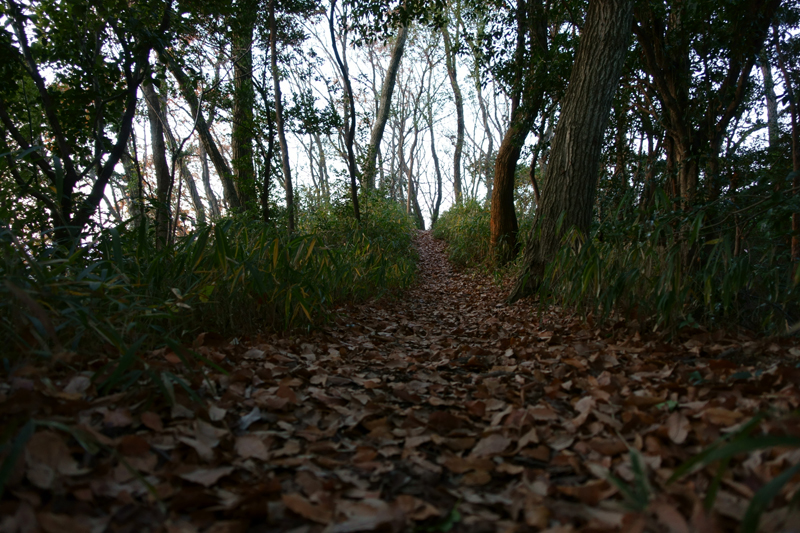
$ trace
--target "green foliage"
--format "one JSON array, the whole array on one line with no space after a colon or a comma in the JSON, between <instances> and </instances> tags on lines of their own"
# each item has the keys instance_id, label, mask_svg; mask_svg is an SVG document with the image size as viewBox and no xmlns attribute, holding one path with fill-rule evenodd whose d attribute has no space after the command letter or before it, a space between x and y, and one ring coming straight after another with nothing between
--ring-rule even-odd
<instances>
[{"instance_id":1,"label":"green foliage","mask_svg":"<svg viewBox=\"0 0 800 533\"><path fill-rule=\"evenodd\" d=\"M441 215L432 229L434 238L445 240L448 244L448 252L450 260L457 265L468 266L488 265L491 261L490 240L490 213L489 208L472 199L461 204L457 204Z\"/></svg>"},{"instance_id":2,"label":"green foliage","mask_svg":"<svg viewBox=\"0 0 800 533\"><path fill-rule=\"evenodd\" d=\"M135 366L140 348L170 339L182 340L203 331L240 335L307 326L323 321L334 302L377 295L409 284L415 273L409 220L385 203L372 211L361 228L350 222L351 217L332 213L315 215L318 226L304 235L290 236L259 223L230 219L202 228L160 251L154 247L145 226L131 232L120 228L104 231L95 242L67 256L45 246L21 243L7 227L2 230L0 272L0 327L8 341L2 350L10 354L37 352L44 355L64 349L71 351L104 349L119 354L105 376L107 389L120 387L123 381L136 380L129 371Z\"/></svg>"},{"instance_id":3,"label":"green foliage","mask_svg":"<svg viewBox=\"0 0 800 533\"><path fill-rule=\"evenodd\" d=\"M596 225L588 239L573 231L565 233L564 244L546 271L539 292L543 302L557 300L601 320L614 316L640 320L641 326L674 331L682 327L703 324L713 327L738 324L757 330L780 333L797 320L797 303L800 296L800 280L792 275L792 264L789 258L787 230L784 226L797 200L777 193L752 203L750 207L737 210L720 202L700 206L690 212L669 211L669 198L660 190L651 212L625 208L630 202L624 199L616 210ZM742 229L747 222L751 237L736 250L736 219Z\"/></svg>"},{"instance_id":4,"label":"green foliage","mask_svg":"<svg viewBox=\"0 0 800 533\"><path fill-rule=\"evenodd\" d=\"M629 455L633 477L632 482L630 485L609 472L607 475L608 481L618 488L623 496L626 507L635 512L644 512L648 507L654 495L653 489L649 481L647 468L643 458L641 452L634 448L629 448Z\"/></svg>"},{"instance_id":5,"label":"green foliage","mask_svg":"<svg viewBox=\"0 0 800 533\"><path fill-rule=\"evenodd\" d=\"M766 413L760 413L741 426L737 431L726 434L691 458L674 471L667 483L671 483L699 469L707 468L716 463L716 472L708 488L704 504L706 509L712 509L723 477L727 475L730 460L738 455L779 447L786 448L800 448L800 438L789 435L774 435L770 434L752 435L766 417ZM780 493L783 488L800 470L800 464L796 464L775 477L759 489L754 495L749 504L741 523L740 529L742 533L757 533L761 516L769 507L771 503Z\"/></svg>"}]
</instances>

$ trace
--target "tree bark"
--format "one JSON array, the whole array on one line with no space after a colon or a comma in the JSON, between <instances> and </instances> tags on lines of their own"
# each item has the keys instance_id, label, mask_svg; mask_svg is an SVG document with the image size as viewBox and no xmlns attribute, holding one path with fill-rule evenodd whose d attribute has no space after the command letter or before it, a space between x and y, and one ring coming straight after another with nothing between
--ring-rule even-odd
<instances>
[{"instance_id":1,"label":"tree bark","mask_svg":"<svg viewBox=\"0 0 800 533\"><path fill-rule=\"evenodd\" d=\"M792 187L792 195L800 194L800 144L798 144L798 112L795 93L791 78L780 48L780 39L777 26L772 26L776 44L776 50L780 69L784 78L785 89L789 98L789 107L791 119L791 149L793 174ZM792 220L791 258L794 263L792 275L794 279L797 275L797 270L800 266L800 213L792 213Z\"/></svg>"},{"instance_id":2,"label":"tree bark","mask_svg":"<svg viewBox=\"0 0 800 533\"><path fill-rule=\"evenodd\" d=\"M463 198L461 170L461 162L464 140L464 131L465 127L463 97L458 83L457 76L456 59L457 51L453 47L448 29L445 25L442 30L445 52L446 68L454 95L454 100L456 108L457 122L456 142L454 152L453 175L455 202L460 204Z\"/></svg>"},{"instance_id":3,"label":"tree bark","mask_svg":"<svg viewBox=\"0 0 800 533\"><path fill-rule=\"evenodd\" d=\"M275 15L275 0L270 0L269 9L270 41L270 56L275 104L275 119L281 154L281 162L286 194L287 212L288 216L287 227L289 233L293 233L295 229L295 210L293 189L287 142L285 132L279 70L277 64L277 56L276 47L277 35Z\"/></svg>"},{"instance_id":4,"label":"tree bark","mask_svg":"<svg viewBox=\"0 0 800 533\"><path fill-rule=\"evenodd\" d=\"M431 214L431 228L435 224L438 219L443 194L442 189L443 183L439 160L437 153L434 133L433 120L433 113L431 103L429 99L428 106L428 124L430 135L430 142L431 154L434 164L434 168L436 180L436 190L435 197ZM430 92L430 80L432 75L429 79L429 85L428 89Z\"/></svg>"},{"instance_id":5,"label":"tree bark","mask_svg":"<svg viewBox=\"0 0 800 533\"><path fill-rule=\"evenodd\" d=\"M268 120L268 133L267 150L264 156L264 174L262 187L261 202L262 219L265 224L270 223L270 212L269 203L270 187L272 175L272 161L274 154L274 144L275 130L273 120Z\"/></svg>"},{"instance_id":6,"label":"tree bark","mask_svg":"<svg viewBox=\"0 0 800 533\"><path fill-rule=\"evenodd\" d=\"M391 52L390 62L384 78L376 119L372 129L369 145L367 151L367 158L362 183L367 190L375 188L376 164L377 156L391 107L392 98L400 63L402 58L407 37L407 28L404 24L400 29Z\"/></svg>"},{"instance_id":7,"label":"tree bark","mask_svg":"<svg viewBox=\"0 0 800 533\"><path fill-rule=\"evenodd\" d=\"M547 76L547 13L540 0L530 0L529 4L521 0L517 4L517 40L515 58L518 79L511 97L511 120L499 147L495 163L490 216L490 243L494 259L500 266L513 260L518 250L517 239L518 225L514 202L516 170L521 150L539 112L546 85L544 79L535 79ZM529 42L530 52L529 64L525 64L525 42ZM544 61L537 61L533 58L539 54Z\"/></svg>"},{"instance_id":8,"label":"tree bark","mask_svg":"<svg viewBox=\"0 0 800 533\"><path fill-rule=\"evenodd\" d=\"M253 158L253 139L254 135L253 118L253 108L255 97L252 76L253 53L252 53L254 18L250 11L255 7L245 0L238 6L240 11L235 19L231 41L234 71L233 80L234 84L232 117L231 148L234 183L241 206L245 209L251 208L256 200L255 173Z\"/></svg>"},{"instance_id":9,"label":"tree bark","mask_svg":"<svg viewBox=\"0 0 800 533\"><path fill-rule=\"evenodd\" d=\"M343 61L339 55L334 27L334 19L336 0L332 0L329 21L329 26L332 42L333 51L344 81L346 97L348 102L350 112L349 121L349 126L346 127L346 137L345 141L347 152L347 159L350 178L350 185L351 199L353 203L354 215L356 220L360 222L360 213L357 188L357 172L354 149L354 145L356 124L356 116L354 98L347 65Z\"/></svg>"},{"instance_id":10,"label":"tree bark","mask_svg":"<svg viewBox=\"0 0 800 533\"><path fill-rule=\"evenodd\" d=\"M759 57L760 66L764 80L764 88L767 113L768 132L769 148L777 148L779 135L778 118L778 108L777 97L774 88L774 80L772 74L772 69L766 48L761 50Z\"/></svg>"},{"instance_id":11,"label":"tree bark","mask_svg":"<svg viewBox=\"0 0 800 533\"><path fill-rule=\"evenodd\" d=\"M168 192L171 186L170 181L171 176L166 156L166 148L162 118L161 103L152 83L148 80L141 85L147 104L151 141L153 162L156 179L156 205L155 228L156 244L159 249L167 244L169 237L170 215Z\"/></svg>"},{"instance_id":12,"label":"tree bark","mask_svg":"<svg viewBox=\"0 0 800 533\"><path fill-rule=\"evenodd\" d=\"M589 231L596 190L600 153L614 94L618 86L631 31L633 0L591 0L589 6L554 139L542 193L541 204L536 212L532 232L525 250L523 270L517 280L508 300L513 301L530 294L539 286L547 264L553 259L561 244L566 231L575 228L585 236Z\"/></svg>"}]
</instances>

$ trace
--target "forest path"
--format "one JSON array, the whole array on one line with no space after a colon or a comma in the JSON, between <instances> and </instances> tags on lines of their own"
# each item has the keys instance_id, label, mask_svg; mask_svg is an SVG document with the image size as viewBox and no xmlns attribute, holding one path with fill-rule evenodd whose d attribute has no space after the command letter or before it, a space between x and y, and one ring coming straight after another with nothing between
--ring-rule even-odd
<instances>
[{"instance_id":1,"label":"forest path","mask_svg":"<svg viewBox=\"0 0 800 533\"><path fill-rule=\"evenodd\" d=\"M174 385L175 406L146 387L99 398L87 375L17 377L0 392L0 415L52 420L60 425L41 424L29 442L0 503L0 531L221 533L403 531L502 532L639 531L733 531L753 491L797 460L784 453L772 452L730 462L731 476L720 489L711 520L701 509L702 492L709 483L708 469L668 486L666 481L673 469L697 451L761 410L789 411L800 406L798 350L794 339L760 340L699 331L677 343L639 336L634 324L618 323L601 329L551 308L538 317L531 301L504 306L502 290L486 277L454 269L446 260L445 245L422 231L416 239L421 261L417 284L398 297L339 307L334 322L305 336L280 335L234 343L201 334L192 348L227 371L227 375L200 364L206 375L188 372L184 360L164 348L144 356L150 367L181 375L202 393L199 402ZM622 506L623 495L605 479L608 471L630 483L635 477L628 446L641 451L653 491L636 512ZM783 508L772 511L765 531L776 531L787 500L778 499ZM77 435L101 443L99 451L83 453ZM800 432L796 417L782 426L769 421L773 431Z\"/></svg>"}]
</instances>

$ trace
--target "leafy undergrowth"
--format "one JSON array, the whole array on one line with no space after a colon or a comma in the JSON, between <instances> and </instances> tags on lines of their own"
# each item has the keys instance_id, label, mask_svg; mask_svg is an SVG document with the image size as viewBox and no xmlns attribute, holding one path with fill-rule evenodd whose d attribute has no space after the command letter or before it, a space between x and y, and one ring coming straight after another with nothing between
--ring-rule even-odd
<instances>
[{"instance_id":1,"label":"leafy undergrowth","mask_svg":"<svg viewBox=\"0 0 800 533\"><path fill-rule=\"evenodd\" d=\"M770 413L753 426L751 435L779 435L787 445L800 431L797 417L800 349L793 339L753 339L746 335L698 331L674 341L639 336L636 326L622 323L600 329L553 308L537 318L536 303L501 304L504 295L489 278L449 269L442 243L423 233L419 236L420 282L398 299L340 307L334 324L303 337L275 336L235 340L200 334L191 346L145 353L148 368L164 376L162 388L148 385L119 392L104 375L92 382L92 372L75 373L76 361L19 368L0 388L0 424L5 434L5 491L0 502L0 531L127 531L208 532L501 531L733 531L739 526L752 499L800 461L798 447L765 447L700 467L670 482L678 467L726 438L741 444L739 428L758 413ZM798 525L788 508L798 484L780 484L761 518L761 531L776 531ZM103 363L88 361L79 366L96 371Z\"/></svg>"}]
</instances>

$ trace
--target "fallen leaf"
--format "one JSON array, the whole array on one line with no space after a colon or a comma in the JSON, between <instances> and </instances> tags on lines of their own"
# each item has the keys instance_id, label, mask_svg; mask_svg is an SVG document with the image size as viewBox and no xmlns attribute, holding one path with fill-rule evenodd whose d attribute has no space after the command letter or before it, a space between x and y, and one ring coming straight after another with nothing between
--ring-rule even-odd
<instances>
[{"instance_id":1,"label":"fallen leaf","mask_svg":"<svg viewBox=\"0 0 800 533\"><path fill-rule=\"evenodd\" d=\"M482 457L500 454L510 445L511 441L507 438L500 434L495 433L480 440L475 446L472 451L472 455L478 457Z\"/></svg>"},{"instance_id":2,"label":"fallen leaf","mask_svg":"<svg viewBox=\"0 0 800 533\"><path fill-rule=\"evenodd\" d=\"M196 483L208 488L217 483L219 479L232 473L234 469L233 467L219 467L217 468L198 468L189 473L181 474L179 477L188 481Z\"/></svg>"},{"instance_id":3,"label":"fallen leaf","mask_svg":"<svg viewBox=\"0 0 800 533\"><path fill-rule=\"evenodd\" d=\"M269 456L267 447L265 443L260 437L253 435L238 436L236 440L235 449L238 455L244 459L255 458L266 462Z\"/></svg>"}]
</instances>

